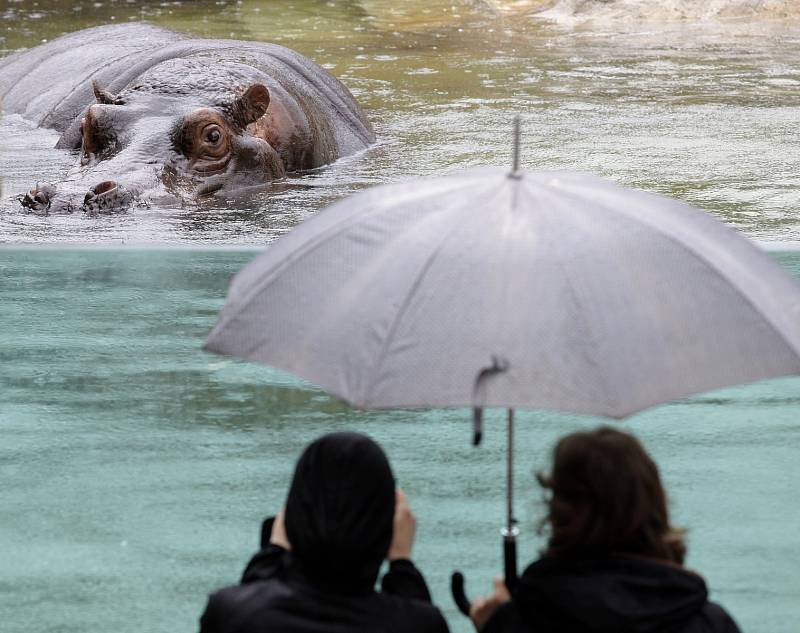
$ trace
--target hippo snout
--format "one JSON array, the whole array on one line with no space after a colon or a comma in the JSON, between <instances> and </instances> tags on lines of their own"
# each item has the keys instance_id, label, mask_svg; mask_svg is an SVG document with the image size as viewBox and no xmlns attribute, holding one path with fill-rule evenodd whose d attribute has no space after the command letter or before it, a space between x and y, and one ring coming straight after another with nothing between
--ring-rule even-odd
<instances>
[{"instance_id":1,"label":"hippo snout","mask_svg":"<svg viewBox=\"0 0 800 633\"><path fill-rule=\"evenodd\" d=\"M58 187L50 184L38 184L26 194L18 198L22 206L34 213L43 215L71 213L79 209L91 216L102 214L109 214L126 210L130 207L135 200L135 196L131 190L114 181L108 180L99 183L90 188L85 194L81 203L80 194L73 188Z\"/></svg>"},{"instance_id":2,"label":"hippo snout","mask_svg":"<svg viewBox=\"0 0 800 633\"><path fill-rule=\"evenodd\" d=\"M114 181L108 180L97 184L86 193L83 203L83 210L90 215L107 214L123 210L130 206L133 200L133 196L131 192Z\"/></svg>"},{"instance_id":3,"label":"hippo snout","mask_svg":"<svg viewBox=\"0 0 800 633\"><path fill-rule=\"evenodd\" d=\"M50 210L55 193L55 189L52 185L46 184L37 184L36 186L19 199L22 205L36 213L46 214Z\"/></svg>"}]
</instances>

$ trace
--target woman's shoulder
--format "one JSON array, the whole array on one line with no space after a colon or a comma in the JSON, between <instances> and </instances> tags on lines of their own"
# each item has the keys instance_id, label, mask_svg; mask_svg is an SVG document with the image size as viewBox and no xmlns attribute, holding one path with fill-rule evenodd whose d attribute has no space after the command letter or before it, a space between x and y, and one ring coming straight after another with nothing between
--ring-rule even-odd
<instances>
[{"instance_id":1,"label":"woman's shoulder","mask_svg":"<svg viewBox=\"0 0 800 633\"><path fill-rule=\"evenodd\" d=\"M699 575L677 565L666 562L638 557L610 555L596 556L588 554L584 556L568 556L548 557L535 562L525 570L509 604L499 610L490 621L485 633L561 630L567 622L582 630L647 630L652 623L659 622L668 630L684 633L739 633L734 622L719 606L709 602L706 584Z\"/></svg>"},{"instance_id":2,"label":"woman's shoulder","mask_svg":"<svg viewBox=\"0 0 800 633\"><path fill-rule=\"evenodd\" d=\"M730 614L720 605L711 601L707 601L700 615L706 628L697 629L703 633L707 631L714 633L741 633L738 626Z\"/></svg>"},{"instance_id":3,"label":"woman's shoulder","mask_svg":"<svg viewBox=\"0 0 800 633\"><path fill-rule=\"evenodd\" d=\"M740 629L727 611L718 604L707 601L701 609L676 629L682 633L741 633ZM501 606L493 615L481 633L534 633L540 630L548 630L548 626L542 627L526 621L521 612L519 602L513 601Z\"/></svg>"},{"instance_id":4,"label":"woman's shoulder","mask_svg":"<svg viewBox=\"0 0 800 633\"><path fill-rule=\"evenodd\" d=\"M201 633L223 633L242 629L242 624L259 618L265 609L269 609L270 603L284 591L282 582L276 579L251 582L227 587L220 589L209 596L206 608L201 618Z\"/></svg>"}]
</instances>

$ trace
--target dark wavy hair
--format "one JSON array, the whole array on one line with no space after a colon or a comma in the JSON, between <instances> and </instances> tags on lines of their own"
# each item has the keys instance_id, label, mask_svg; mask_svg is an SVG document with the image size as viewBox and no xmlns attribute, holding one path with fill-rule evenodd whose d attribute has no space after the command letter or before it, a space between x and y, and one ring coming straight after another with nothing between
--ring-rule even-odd
<instances>
[{"instance_id":1,"label":"dark wavy hair","mask_svg":"<svg viewBox=\"0 0 800 633\"><path fill-rule=\"evenodd\" d=\"M685 530L670 526L666 494L662 486L657 466L636 438L610 427L601 427L593 431L573 433L561 439L554 449L552 474L538 474L537 478L544 489L548 512L540 527L550 533L545 556L558 556L574 551L588 549L645 556L682 564L686 553L684 540Z\"/></svg>"}]
</instances>

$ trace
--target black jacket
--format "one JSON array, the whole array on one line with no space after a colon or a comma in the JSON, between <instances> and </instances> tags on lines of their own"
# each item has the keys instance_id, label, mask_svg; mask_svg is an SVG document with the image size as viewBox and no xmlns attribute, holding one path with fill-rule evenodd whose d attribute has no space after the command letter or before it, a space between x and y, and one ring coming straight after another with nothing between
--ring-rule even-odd
<instances>
[{"instance_id":1,"label":"black jacket","mask_svg":"<svg viewBox=\"0 0 800 633\"><path fill-rule=\"evenodd\" d=\"M481 633L740 633L733 619L719 606L708 601L706 585L701 577L678 566L650 559L609 555L545 557L526 568L511 602L499 608Z\"/></svg>"},{"instance_id":2,"label":"black jacket","mask_svg":"<svg viewBox=\"0 0 800 633\"><path fill-rule=\"evenodd\" d=\"M325 435L309 445L298 460L285 506L285 529L292 552L269 543L273 525L268 519L262 527L262 549L249 563L240 585L223 589L212 595L201 621L201 633L447 633L447 626L440 612L432 605L425 581L410 561L394 561L383 579L381 592L375 592L376 581L392 540L395 509L395 480L386 456L376 443L363 435L343 432Z\"/></svg>"},{"instance_id":3,"label":"black jacket","mask_svg":"<svg viewBox=\"0 0 800 633\"><path fill-rule=\"evenodd\" d=\"M253 558L246 569L240 585L225 588L211 595L200 623L200 633L349 633L353 632L396 633L448 633L447 625L439 610L430 603L430 595L422 575L410 561L394 561L382 581L382 591L337 592L335 587L323 588L305 575L290 553L275 545L268 545Z\"/></svg>"}]
</instances>

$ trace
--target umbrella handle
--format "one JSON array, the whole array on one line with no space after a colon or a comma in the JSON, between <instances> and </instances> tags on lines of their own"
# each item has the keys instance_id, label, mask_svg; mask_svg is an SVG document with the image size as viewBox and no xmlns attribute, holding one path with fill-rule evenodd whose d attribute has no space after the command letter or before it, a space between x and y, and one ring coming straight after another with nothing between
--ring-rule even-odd
<instances>
[{"instance_id":1,"label":"umbrella handle","mask_svg":"<svg viewBox=\"0 0 800 633\"><path fill-rule=\"evenodd\" d=\"M504 537L503 542L504 567L505 577L505 583L509 593L513 594L518 583L517 560L517 547L515 534Z\"/></svg>"},{"instance_id":2,"label":"umbrella handle","mask_svg":"<svg viewBox=\"0 0 800 633\"><path fill-rule=\"evenodd\" d=\"M505 582L508 591L513 594L518 583L516 533L514 531L508 534L504 534L503 547ZM463 573L456 571L451 574L451 591L455 604L461 613L469 617L471 602L466 595L465 590L465 579Z\"/></svg>"},{"instance_id":3,"label":"umbrella handle","mask_svg":"<svg viewBox=\"0 0 800 633\"><path fill-rule=\"evenodd\" d=\"M455 603L461 613L468 617L469 617L471 602L467 597L465 593L464 584L465 581L464 576L460 571L454 571L451 576L451 592Z\"/></svg>"}]
</instances>

